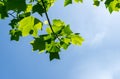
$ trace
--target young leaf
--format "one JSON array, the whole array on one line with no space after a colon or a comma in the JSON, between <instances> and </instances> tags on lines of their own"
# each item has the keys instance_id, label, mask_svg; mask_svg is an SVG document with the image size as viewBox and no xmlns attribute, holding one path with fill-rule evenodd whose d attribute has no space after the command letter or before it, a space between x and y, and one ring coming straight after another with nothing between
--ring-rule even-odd
<instances>
[{"instance_id":1,"label":"young leaf","mask_svg":"<svg viewBox=\"0 0 120 79\"><path fill-rule=\"evenodd\" d=\"M31 12L32 8L32 4L28 4L26 9L25 12L26 13Z\"/></svg>"},{"instance_id":2,"label":"young leaf","mask_svg":"<svg viewBox=\"0 0 120 79\"><path fill-rule=\"evenodd\" d=\"M41 30L42 28L42 22L32 16L28 16L30 17L26 17L19 22L19 26L18 29L22 32L22 36L27 36L32 33L29 32L33 31L32 36L37 37L38 35L38 30Z\"/></svg>"},{"instance_id":3,"label":"young leaf","mask_svg":"<svg viewBox=\"0 0 120 79\"><path fill-rule=\"evenodd\" d=\"M52 53L56 52L60 52L59 42L58 44L58 42L52 41L50 44L46 44L46 51L48 52L52 52Z\"/></svg>"},{"instance_id":4,"label":"young leaf","mask_svg":"<svg viewBox=\"0 0 120 79\"><path fill-rule=\"evenodd\" d=\"M83 0L74 0L76 3L81 2L82 4Z\"/></svg>"},{"instance_id":5,"label":"young leaf","mask_svg":"<svg viewBox=\"0 0 120 79\"><path fill-rule=\"evenodd\" d=\"M82 45L82 43L84 40L81 36L77 35L71 35L71 43L75 45Z\"/></svg>"},{"instance_id":6,"label":"young leaf","mask_svg":"<svg viewBox=\"0 0 120 79\"><path fill-rule=\"evenodd\" d=\"M53 22L52 28L54 32L57 34L61 33L59 32L63 30L61 29L63 29L65 25L63 21L62 23L62 21L58 19L54 19ZM47 27L49 28L46 28L47 33L49 34L53 33L51 29L51 28Z\"/></svg>"},{"instance_id":7,"label":"young leaf","mask_svg":"<svg viewBox=\"0 0 120 79\"><path fill-rule=\"evenodd\" d=\"M72 0L65 0L64 5L65 6L70 5L68 4L72 4Z\"/></svg>"},{"instance_id":8,"label":"young leaf","mask_svg":"<svg viewBox=\"0 0 120 79\"><path fill-rule=\"evenodd\" d=\"M65 25L64 22L59 19L54 19L53 22L53 26L60 27L64 26Z\"/></svg>"},{"instance_id":9,"label":"young leaf","mask_svg":"<svg viewBox=\"0 0 120 79\"><path fill-rule=\"evenodd\" d=\"M68 25L66 26L65 26L62 30L61 34L64 35L70 35L72 32L73 34L72 30L71 30L69 25Z\"/></svg>"}]
</instances>

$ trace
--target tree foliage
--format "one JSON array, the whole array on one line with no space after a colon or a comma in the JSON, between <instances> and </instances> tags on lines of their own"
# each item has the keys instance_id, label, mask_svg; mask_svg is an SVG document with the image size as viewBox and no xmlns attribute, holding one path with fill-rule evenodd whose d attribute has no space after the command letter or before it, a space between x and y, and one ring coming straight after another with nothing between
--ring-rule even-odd
<instances>
[{"instance_id":1,"label":"tree foliage","mask_svg":"<svg viewBox=\"0 0 120 79\"><path fill-rule=\"evenodd\" d=\"M20 37L25 37L30 35L31 36L35 39L30 42L30 43L32 46L34 51L38 50L40 52L45 52L49 54L50 61L51 60L56 59L60 59L59 54L63 48L64 49L66 50L71 44L76 45L82 45L82 43L84 40L80 35L79 33L73 33L71 29L70 30L70 25L66 23L59 19L53 19L53 21L51 22L47 13L48 12L50 7L54 4L56 0L0 0L0 19L10 18L8 17L12 16L13 18L9 24L11 27L11 29L9 33L11 37L11 40L19 41ZM114 11L119 11L120 9L120 0L93 0L93 5L98 6L99 6L101 2L105 2L104 3L106 7L109 11L111 13ZM46 30L42 29L45 24L39 19L32 15L35 13L38 13L40 16L41 19L44 13L47 19L47 23L48 27L47 26ZM81 3L85 1L81 0L64 0L64 7L65 7L75 2L76 3ZM40 34L38 32L40 31L47 31L43 34L44 33Z\"/></svg>"}]
</instances>

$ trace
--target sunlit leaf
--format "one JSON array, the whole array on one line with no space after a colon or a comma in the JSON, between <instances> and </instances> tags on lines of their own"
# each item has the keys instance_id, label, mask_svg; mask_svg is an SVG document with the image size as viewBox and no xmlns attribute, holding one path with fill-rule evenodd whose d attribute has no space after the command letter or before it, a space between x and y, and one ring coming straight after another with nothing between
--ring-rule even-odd
<instances>
[{"instance_id":1,"label":"sunlit leaf","mask_svg":"<svg viewBox=\"0 0 120 79\"><path fill-rule=\"evenodd\" d=\"M59 27L63 27L64 26L64 22L59 19L54 19L53 22L53 26L55 26L59 28Z\"/></svg>"},{"instance_id":2,"label":"sunlit leaf","mask_svg":"<svg viewBox=\"0 0 120 79\"><path fill-rule=\"evenodd\" d=\"M81 2L82 4L83 0L73 0L78 3L79 2Z\"/></svg>"},{"instance_id":3,"label":"sunlit leaf","mask_svg":"<svg viewBox=\"0 0 120 79\"><path fill-rule=\"evenodd\" d=\"M32 33L29 32L33 31L32 35L35 37L38 36L38 30L41 30L42 28L42 22L35 18L31 16L27 17L26 17L19 22L19 26L18 29L22 32L22 36L27 36Z\"/></svg>"},{"instance_id":4,"label":"sunlit leaf","mask_svg":"<svg viewBox=\"0 0 120 79\"><path fill-rule=\"evenodd\" d=\"M68 25L62 29L62 34L64 35L68 34L66 35L69 35L74 32L71 31L73 30L71 30L69 25Z\"/></svg>"},{"instance_id":5,"label":"sunlit leaf","mask_svg":"<svg viewBox=\"0 0 120 79\"><path fill-rule=\"evenodd\" d=\"M84 40L81 36L77 35L71 35L71 40L72 42L71 43L75 45L82 45L82 44Z\"/></svg>"},{"instance_id":6,"label":"sunlit leaf","mask_svg":"<svg viewBox=\"0 0 120 79\"><path fill-rule=\"evenodd\" d=\"M31 12L32 8L32 4L28 4L25 12L27 12L25 13Z\"/></svg>"},{"instance_id":7,"label":"sunlit leaf","mask_svg":"<svg viewBox=\"0 0 120 79\"><path fill-rule=\"evenodd\" d=\"M70 5L68 4L72 4L72 0L65 0L64 5L65 6Z\"/></svg>"}]
</instances>

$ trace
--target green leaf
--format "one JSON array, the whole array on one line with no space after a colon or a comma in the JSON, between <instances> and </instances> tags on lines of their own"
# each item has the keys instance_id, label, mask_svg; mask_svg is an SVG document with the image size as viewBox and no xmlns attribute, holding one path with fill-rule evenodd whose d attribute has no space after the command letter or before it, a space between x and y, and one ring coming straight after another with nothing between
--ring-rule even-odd
<instances>
[{"instance_id":1,"label":"green leaf","mask_svg":"<svg viewBox=\"0 0 120 79\"><path fill-rule=\"evenodd\" d=\"M113 0L106 0L105 3L106 7L108 7L112 1L115 1Z\"/></svg>"},{"instance_id":2,"label":"green leaf","mask_svg":"<svg viewBox=\"0 0 120 79\"><path fill-rule=\"evenodd\" d=\"M54 19L53 21L52 30L53 28L54 33L59 34L61 32L65 25L63 21L62 23L62 21L58 19ZM46 28L47 33L49 34L53 33L51 29L51 28L47 27L49 28Z\"/></svg>"},{"instance_id":3,"label":"green leaf","mask_svg":"<svg viewBox=\"0 0 120 79\"><path fill-rule=\"evenodd\" d=\"M72 4L72 0L65 0L64 5L65 6L70 5L68 4Z\"/></svg>"},{"instance_id":4,"label":"green leaf","mask_svg":"<svg viewBox=\"0 0 120 79\"><path fill-rule=\"evenodd\" d=\"M17 10L18 12L25 11L27 6L26 5L26 0L7 0L6 5L8 10Z\"/></svg>"},{"instance_id":5,"label":"green leaf","mask_svg":"<svg viewBox=\"0 0 120 79\"><path fill-rule=\"evenodd\" d=\"M120 9L118 6L115 5L118 5L120 2L120 1L119 1L116 0L112 1L108 4L106 4L107 8L108 8L110 13L112 13L114 11L119 11Z\"/></svg>"},{"instance_id":6,"label":"green leaf","mask_svg":"<svg viewBox=\"0 0 120 79\"><path fill-rule=\"evenodd\" d=\"M62 48L66 50L68 48L70 44L70 39L67 39L68 40L64 40L60 41L60 44ZM63 38L65 39L67 38Z\"/></svg>"},{"instance_id":7,"label":"green leaf","mask_svg":"<svg viewBox=\"0 0 120 79\"><path fill-rule=\"evenodd\" d=\"M26 17L30 16L32 14L29 12L25 12L18 15L19 18L17 19L21 20Z\"/></svg>"},{"instance_id":8,"label":"green leaf","mask_svg":"<svg viewBox=\"0 0 120 79\"><path fill-rule=\"evenodd\" d=\"M56 52L60 52L60 50L59 43L52 41L50 44L46 44L46 51L48 52L52 52L52 53Z\"/></svg>"},{"instance_id":9,"label":"green leaf","mask_svg":"<svg viewBox=\"0 0 120 79\"><path fill-rule=\"evenodd\" d=\"M22 36L27 36L32 33L29 32L33 31L32 36L37 37L38 35L38 30L42 30L42 22L32 16L28 16L30 17L26 17L19 22L19 26L18 29L22 32Z\"/></svg>"},{"instance_id":10,"label":"green leaf","mask_svg":"<svg viewBox=\"0 0 120 79\"><path fill-rule=\"evenodd\" d=\"M5 19L3 18L8 17L7 11L6 7L3 2L0 1L0 19Z\"/></svg>"},{"instance_id":11,"label":"green leaf","mask_svg":"<svg viewBox=\"0 0 120 79\"><path fill-rule=\"evenodd\" d=\"M49 57L50 59L51 62L53 59L60 59L59 54L60 53L56 52L54 53L50 53Z\"/></svg>"},{"instance_id":12,"label":"green leaf","mask_svg":"<svg viewBox=\"0 0 120 79\"><path fill-rule=\"evenodd\" d=\"M53 22L53 26L59 27L63 27L65 25L64 22L59 19L54 19Z\"/></svg>"},{"instance_id":13,"label":"green leaf","mask_svg":"<svg viewBox=\"0 0 120 79\"><path fill-rule=\"evenodd\" d=\"M39 52L44 51L46 46L45 44L44 37L45 36L41 36L36 38L35 39L35 40L30 43L33 47L33 51L39 50Z\"/></svg>"},{"instance_id":14,"label":"green leaf","mask_svg":"<svg viewBox=\"0 0 120 79\"><path fill-rule=\"evenodd\" d=\"M42 5L38 3L37 4L33 6L33 11L32 9L33 13L37 12L38 13L42 16L42 15L45 11Z\"/></svg>"},{"instance_id":15,"label":"green leaf","mask_svg":"<svg viewBox=\"0 0 120 79\"><path fill-rule=\"evenodd\" d=\"M106 0L105 3L105 4L111 14L113 11L119 11L120 9L119 5L120 1L118 0Z\"/></svg>"},{"instance_id":16,"label":"green leaf","mask_svg":"<svg viewBox=\"0 0 120 79\"><path fill-rule=\"evenodd\" d=\"M19 37L21 36L21 31L15 30L12 29L12 31L11 29L9 34L11 35L11 40L19 41Z\"/></svg>"},{"instance_id":17,"label":"green leaf","mask_svg":"<svg viewBox=\"0 0 120 79\"><path fill-rule=\"evenodd\" d=\"M100 1L96 0L94 0L94 4L92 5L99 6L100 5Z\"/></svg>"},{"instance_id":18,"label":"green leaf","mask_svg":"<svg viewBox=\"0 0 120 79\"><path fill-rule=\"evenodd\" d=\"M53 6L56 0L43 0L44 3L46 8L46 11L48 11L51 6ZM43 4L41 2L40 0L40 4Z\"/></svg>"},{"instance_id":19,"label":"green leaf","mask_svg":"<svg viewBox=\"0 0 120 79\"><path fill-rule=\"evenodd\" d=\"M58 42L53 41L49 44L46 44L46 52L47 52L51 55L49 56L50 60L56 59L60 59L59 54L58 54L60 51L60 46Z\"/></svg>"},{"instance_id":20,"label":"green leaf","mask_svg":"<svg viewBox=\"0 0 120 79\"><path fill-rule=\"evenodd\" d=\"M12 29L18 28L18 21L20 20L16 19L12 19L11 21L12 22L8 24L12 27Z\"/></svg>"},{"instance_id":21,"label":"green leaf","mask_svg":"<svg viewBox=\"0 0 120 79\"><path fill-rule=\"evenodd\" d=\"M31 12L32 10L32 4L27 4L27 9L26 7L25 13Z\"/></svg>"},{"instance_id":22,"label":"green leaf","mask_svg":"<svg viewBox=\"0 0 120 79\"><path fill-rule=\"evenodd\" d=\"M33 13L37 12L38 13L42 16L43 13L45 13L45 8L44 10L43 3L40 1L42 0L38 0L38 3L37 4L33 6ZM46 10L47 12L52 5L53 5L56 0L43 0Z\"/></svg>"},{"instance_id":23,"label":"green leaf","mask_svg":"<svg viewBox=\"0 0 120 79\"><path fill-rule=\"evenodd\" d=\"M117 3L116 6L118 8L120 8L120 3Z\"/></svg>"},{"instance_id":24,"label":"green leaf","mask_svg":"<svg viewBox=\"0 0 120 79\"><path fill-rule=\"evenodd\" d=\"M55 26L52 26L53 31L54 31L54 33L59 34L59 32L60 32L62 28L59 28ZM46 27L46 32L49 34L53 34L52 30L50 30L52 29L48 27L47 29Z\"/></svg>"},{"instance_id":25,"label":"green leaf","mask_svg":"<svg viewBox=\"0 0 120 79\"><path fill-rule=\"evenodd\" d=\"M76 3L81 2L82 4L83 0L74 0Z\"/></svg>"},{"instance_id":26,"label":"green leaf","mask_svg":"<svg viewBox=\"0 0 120 79\"><path fill-rule=\"evenodd\" d=\"M73 34L75 35L71 35L71 43L75 45L82 45L82 43L84 40L81 36L77 35Z\"/></svg>"},{"instance_id":27,"label":"green leaf","mask_svg":"<svg viewBox=\"0 0 120 79\"><path fill-rule=\"evenodd\" d=\"M69 44L70 44L70 39L66 37L66 38L63 39L64 43Z\"/></svg>"},{"instance_id":28,"label":"green leaf","mask_svg":"<svg viewBox=\"0 0 120 79\"><path fill-rule=\"evenodd\" d=\"M62 33L60 34L65 35L69 35L74 32L71 31L71 30L69 25L68 25L62 29Z\"/></svg>"},{"instance_id":29,"label":"green leaf","mask_svg":"<svg viewBox=\"0 0 120 79\"><path fill-rule=\"evenodd\" d=\"M41 52L46 51L47 45L51 44L51 41L54 41L54 37L48 34L43 34L45 35L41 35L38 37L34 38L34 40L29 43L33 46L33 51L39 50L39 52Z\"/></svg>"}]
</instances>

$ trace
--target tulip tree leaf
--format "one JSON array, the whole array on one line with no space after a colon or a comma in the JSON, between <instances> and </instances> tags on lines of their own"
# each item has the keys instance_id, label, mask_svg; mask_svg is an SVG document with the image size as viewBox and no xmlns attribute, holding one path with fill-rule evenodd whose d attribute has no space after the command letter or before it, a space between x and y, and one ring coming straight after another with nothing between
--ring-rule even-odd
<instances>
[{"instance_id":1,"label":"tulip tree leaf","mask_svg":"<svg viewBox=\"0 0 120 79\"><path fill-rule=\"evenodd\" d=\"M106 0L105 3L105 4L111 14L113 11L119 11L120 9L120 5L119 7L120 1L120 0Z\"/></svg>"},{"instance_id":2,"label":"tulip tree leaf","mask_svg":"<svg viewBox=\"0 0 120 79\"><path fill-rule=\"evenodd\" d=\"M11 20L9 24L11 26L11 30L9 31L10 37L11 40L20 41L18 40L22 37L25 37L29 35L32 37L33 37L33 39L30 43L32 46L33 51L39 51L39 53L43 53L43 52L49 55L49 57L50 61L54 59L60 59L60 52L68 49L70 45L81 45L84 40L78 33L74 33L70 27L71 26L67 24L60 19L53 19L51 23L51 21L47 13L49 10L54 4L56 0L0 0L0 19L4 19L10 17ZM106 0L105 5L107 5L110 11L110 9L114 11L115 11L119 10L120 6L119 2L116 0L109 2ZM76 3L83 2L83 0L64 0L64 6L66 6L73 3L73 1ZM47 20L45 24L48 27L43 28L43 23L44 24L43 20L45 20L44 17L41 17L44 13L47 18ZM96 1L95 4L95 5L99 6L98 0L93 0ZM37 17L40 15L39 19L38 19L33 16L36 16L36 12L38 16ZM38 31L42 31L43 32L40 32ZM43 29L43 31L42 30L42 27ZM46 29L46 33L45 31ZM39 20L40 19L42 20Z\"/></svg>"},{"instance_id":3,"label":"tulip tree leaf","mask_svg":"<svg viewBox=\"0 0 120 79\"><path fill-rule=\"evenodd\" d=\"M36 40L32 41L31 40L31 44L33 47L33 51L39 50L39 52L46 50L45 49L45 41L43 36L41 36L34 39Z\"/></svg>"},{"instance_id":4,"label":"tulip tree leaf","mask_svg":"<svg viewBox=\"0 0 120 79\"><path fill-rule=\"evenodd\" d=\"M0 1L0 19L5 19L3 18L8 17L7 11L6 7L4 3Z\"/></svg>"},{"instance_id":5,"label":"tulip tree leaf","mask_svg":"<svg viewBox=\"0 0 120 79\"><path fill-rule=\"evenodd\" d=\"M82 45L82 43L84 40L81 36L77 35L73 34L75 35L71 35L71 43L75 45Z\"/></svg>"},{"instance_id":6,"label":"tulip tree leaf","mask_svg":"<svg viewBox=\"0 0 120 79\"><path fill-rule=\"evenodd\" d=\"M42 15L45 11L42 5L38 3L37 4L33 6L33 13L37 12L38 13L42 16Z\"/></svg>"},{"instance_id":7,"label":"tulip tree leaf","mask_svg":"<svg viewBox=\"0 0 120 79\"><path fill-rule=\"evenodd\" d=\"M72 4L72 0L65 0L64 5L65 6L70 5L68 4Z\"/></svg>"},{"instance_id":8,"label":"tulip tree leaf","mask_svg":"<svg viewBox=\"0 0 120 79\"><path fill-rule=\"evenodd\" d=\"M32 4L28 4L26 8L25 13L31 12L32 10L32 6L33 8Z\"/></svg>"},{"instance_id":9,"label":"tulip tree leaf","mask_svg":"<svg viewBox=\"0 0 120 79\"><path fill-rule=\"evenodd\" d=\"M60 59L59 54L60 53L56 52L54 53L50 53L49 57L50 61L54 59Z\"/></svg>"},{"instance_id":10,"label":"tulip tree leaf","mask_svg":"<svg viewBox=\"0 0 120 79\"><path fill-rule=\"evenodd\" d=\"M22 36L27 36L32 33L29 32L33 31L32 36L36 37L37 35L38 37L38 30L42 30L42 22L32 16L28 16L30 17L26 17L19 22L19 26L18 29L22 32Z\"/></svg>"},{"instance_id":11,"label":"tulip tree leaf","mask_svg":"<svg viewBox=\"0 0 120 79\"><path fill-rule=\"evenodd\" d=\"M7 0L6 5L7 5L7 9L10 10L18 10L18 12L22 11L26 11L25 10L27 6L26 5L26 0Z\"/></svg>"},{"instance_id":12,"label":"tulip tree leaf","mask_svg":"<svg viewBox=\"0 0 120 79\"><path fill-rule=\"evenodd\" d=\"M11 40L19 41L19 39L21 35L21 31L15 30L10 30Z\"/></svg>"},{"instance_id":13,"label":"tulip tree leaf","mask_svg":"<svg viewBox=\"0 0 120 79\"><path fill-rule=\"evenodd\" d=\"M79 2L81 2L82 4L83 0L73 0L78 3Z\"/></svg>"},{"instance_id":14,"label":"tulip tree leaf","mask_svg":"<svg viewBox=\"0 0 120 79\"><path fill-rule=\"evenodd\" d=\"M92 5L99 6L100 2L101 1L95 0L94 0L94 4Z\"/></svg>"}]
</instances>

